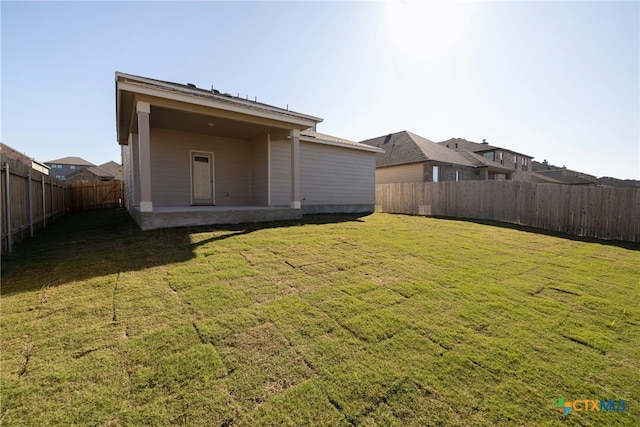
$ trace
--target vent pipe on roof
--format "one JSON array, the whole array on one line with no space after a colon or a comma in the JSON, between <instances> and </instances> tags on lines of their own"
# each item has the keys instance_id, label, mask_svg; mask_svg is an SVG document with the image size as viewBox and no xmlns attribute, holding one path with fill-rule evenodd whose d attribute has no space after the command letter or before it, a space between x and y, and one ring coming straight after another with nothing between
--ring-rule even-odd
<instances>
[{"instance_id":1,"label":"vent pipe on roof","mask_svg":"<svg viewBox=\"0 0 640 427\"><path fill-rule=\"evenodd\" d=\"M483 139L482 142L482 144L488 145L488 141L487 143L486 139Z\"/></svg>"},{"instance_id":2,"label":"vent pipe on roof","mask_svg":"<svg viewBox=\"0 0 640 427\"><path fill-rule=\"evenodd\" d=\"M187 87L188 86L192 88L196 88L196 85L192 83L187 83Z\"/></svg>"}]
</instances>

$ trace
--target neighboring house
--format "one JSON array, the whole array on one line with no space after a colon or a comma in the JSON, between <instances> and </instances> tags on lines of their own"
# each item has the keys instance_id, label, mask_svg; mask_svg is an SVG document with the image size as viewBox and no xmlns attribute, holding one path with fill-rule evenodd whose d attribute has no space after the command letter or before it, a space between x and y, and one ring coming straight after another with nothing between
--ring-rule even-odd
<instances>
[{"instance_id":1,"label":"neighboring house","mask_svg":"<svg viewBox=\"0 0 640 427\"><path fill-rule=\"evenodd\" d=\"M533 169L536 174L544 179L552 179L562 184L579 185L595 185L599 183L595 176L566 168L565 166L559 167L550 164L545 160L542 162L533 162Z\"/></svg>"},{"instance_id":2,"label":"neighboring house","mask_svg":"<svg viewBox=\"0 0 640 427\"><path fill-rule=\"evenodd\" d=\"M66 182L86 183L95 182L111 181L115 180L115 176L110 172L101 167L93 166L85 168L79 170L66 176Z\"/></svg>"},{"instance_id":3,"label":"neighboring house","mask_svg":"<svg viewBox=\"0 0 640 427\"><path fill-rule=\"evenodd\" d=\"M98 166L100 168L108 172L112 175L113 175L115 180L123 181L123 178L122 165L119 164L113 161L110 161L105 163Z\"/></svg>"},{"instance_id":4,"label":"neighboring house","mask_svg":"<svg viewBox=\"0 0 640 427\"><path fill-rule=\"evenodd\" d=\"M323 119L210 90L200 89L191 84L181 84L130 75L116 72L116 105L118 142L121 146L125 187L125 204L140 227L144 229L204 224L254 222L299 218L304 213L331 212L373 212L375 203L375 155L382 150L365 145L311 131Z\"/></svg>"},{"instance_id":5,"label":"neighboring house","mask_svg":"<svg viewBox=\"0 0 640 427\"><path fill-rule=\"evenodd\" d=\"M512 180L529 181L533 181L532 168L533 156L527 155L504 148L491 145L485 140L481 143L474 142L461 138L452 138L448 140L440 142L438 144L457 151L465 151L474 153L481 156L486 159L496 162L507 168L511 169L510 175Z\"/></svg>"},{"instance_id":6,"label":"neighboring house","mask_svg":"<svg viewBox=\"0 0 640 427\"><path fill-rule=\"evenodd\" d=\"M451 150L434 142L408 131L403 131L363 141L360 143L383 149L384 153L378 154L376 158L376 180L377 184L405 182L427 182L498 179L509 179L513 170L498 163L472 152Z\"/></svg>"},{"instance_id":7,"label":"neighboring house","mask_svg":"<svg viewBox=\"0 0 640 427\"><path fill-rule=\"evenodd\" d=\"M26 166L28 166L37 171L47 175L49 174L49 166L30 157L0 142L0 152L8 157L12 158L18 161Z\"/></svg>"},{"instance_id":8,"label":"neighboring house","mask_svg":"<svg viewBox=\"0 0 640 427\"><path fill-rule=\"evenodd\" d=\"M50 167L49 175L61 180L65 180L66 176L79 170L96 165L85 160L79 157L66 157L58 159L51 160L44 163Z\"/></svg>"}]
</instances>

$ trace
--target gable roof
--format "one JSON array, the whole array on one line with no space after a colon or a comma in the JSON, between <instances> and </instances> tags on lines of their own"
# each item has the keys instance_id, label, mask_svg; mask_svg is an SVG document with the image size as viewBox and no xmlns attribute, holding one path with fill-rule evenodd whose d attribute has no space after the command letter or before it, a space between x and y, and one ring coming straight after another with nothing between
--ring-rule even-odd
<instances>
[{"instance_id":1,"label":"gable roof","mask_svg":"<svg viewBox=\"0 0 640 427\"><path fill-rule=\"evenodd\" d=\"M66 176L66 178L69 179L76 175L90 173L98 178L105 179L112 179L116 177L108 171L97 166L92 166L90 167L84 168L76 171Z\"/></svg>"},{"instance_id":2,"label":"gable roof","mask_svg":"<svg viewBox=\"0 0 640 427\"><path fill-rule=\"evenodd\" d=\"M475 167L481 167L485 166L490 168L492 172L493 171L498 171L510 174L514 172L514 169L509 168L504 165L500 163L486 158L476 153L469 151L458 151L461 155L468 159Z\"/></svg>"},{"instance_id":3,"label":"gable roof","mask_svg":"<svg viewBox=\"0 0 640 427\"><path fill-rule=\"evenodd\" d=\"M376 158L376 167L381 167L429 161L435 161L465 166L474 167L473 163L456 151L447 148L411 132L403 131L363 141L361 143L383 149L384 153L379 154Z\"/></svg>"},{"instance_id":4,"label":"gable roof","mask_svg":"<svg viewBox=\"0 0 640 427\"><path fill-rule=\"evenodd\" d=\"M374 152L383 154L384 150L368 145L333 136L310 130L305 130L300 132L301 140L311 142L329 145L340 146L342 147Z\"/></svg>"},{"instance_id":5,"label":"gable roof","mask_svg":"<svg viewBox=\"0 0 640 427\"><path fill-rule=\"evenodd\" d=\"M65 157L58 159L48 161L43 163L50 164L60 164L66 165L89 166L96 166L96 165L83 159L79 157L75 157L69 156L70 157Z\"/></svg>"},{"instance_id":6,"label":"gable roof","mask_svg":"<svg viewBox=\"0 0 640 427\"><path fill-rule=\"evenodd\" d=\"M113 161L110 161L105 163L98 166L100 168L108 172L114 176L118 179L122 179L122 172L121 165Z\"/></svg>"},{"instance_id":7,"label":"gable roof","mask_svg":"<svg viewBox=\"0 0 640 427\"><path fill-rule=\"evenodd\" d=\"M507 151L518 155L526 157L533 158L532 156L514 151L509 149L488 144L489 143L479 143L467 140L463 138L450 138L449 140L438 142L437 144L456 150L464 150L472 152L481 152L499 150Z\"/></svg>"}]
</instances>

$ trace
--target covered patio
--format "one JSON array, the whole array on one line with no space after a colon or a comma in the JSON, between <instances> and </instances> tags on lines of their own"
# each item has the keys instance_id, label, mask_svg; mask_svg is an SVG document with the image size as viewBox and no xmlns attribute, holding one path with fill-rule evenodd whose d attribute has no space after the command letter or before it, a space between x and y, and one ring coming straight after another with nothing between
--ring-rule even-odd
<instances>
[{"instance_id":1,"label":"covered patio","mask_svg":"<svg viewBox=\"0 0 640 427\"><path fill-rule=\"evenodd\" d=\"M118 133L118 140L122 148L125 183L125 203L131 214L142 229L209 224L224 224L301 218L300 173L300 131L315 127L322 119L219 93L215 90L208 91L191 86L159 81L116 72Z\"/></svg>"}]
</instances>

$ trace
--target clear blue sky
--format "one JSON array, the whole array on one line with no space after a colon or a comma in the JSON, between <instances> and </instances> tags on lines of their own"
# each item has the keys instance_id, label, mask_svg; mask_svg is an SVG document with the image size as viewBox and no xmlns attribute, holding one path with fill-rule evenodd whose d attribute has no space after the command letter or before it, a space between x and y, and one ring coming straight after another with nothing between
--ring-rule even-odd
<instances>
[{"instance_id":1,"label":"clear blue sky","mask_svg":"<svg viewBox=\"0 0 640 427\"><path fill-rule=\"evenodd\" d=\"M120 159L115 127L115 71L218 89L282 107L325 118L318 131L357 141L407 129L436 142L455 137L491 143L595 175L640 179L640 6L638 2L488 2L446 3L383 2L371 3L322 2L233 2L1 2L1 141L41 161L77 155L97 164Z\"/></svg>"}]
</instances>

